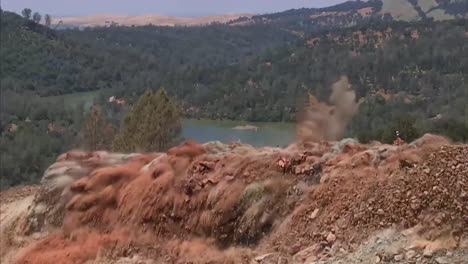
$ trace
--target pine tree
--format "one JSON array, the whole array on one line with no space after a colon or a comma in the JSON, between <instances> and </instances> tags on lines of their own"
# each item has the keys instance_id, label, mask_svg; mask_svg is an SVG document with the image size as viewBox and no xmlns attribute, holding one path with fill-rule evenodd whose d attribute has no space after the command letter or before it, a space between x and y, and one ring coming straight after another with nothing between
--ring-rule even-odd
<instances>
[{"instance_id":1,"label":"pine tree","mask_svg":"<svg viewBox=\"0 0 468 264\"><path fill-rule=\"evenodd\" d=\"M41 13L35 12L33 15L33 21L36 23L40 23L40 22L42 18L43 17L39 14Z\"/></svg>"},{"instance_id":2,"label":"pine tree","mask_svg":"<svg viewBox=\"0 0 468 264\"><path fill-rule=\"evenodd\" d=\"M22 10L22 14L24 18L28 19L32 18L31 17L32 10L30 8L26 8Z\"/></svg>"},{"instance_id":3,"label":"pine tree","mask_svg":"<svg viewBox=\"0 0 468 264\"><path fill-rule=\"evenodd\" d=\"M113 144L113 150L120 152L132 152L137 150L137 146L141 145L137 141L140 139L141 133L140 129L142 125L141 122L144 121L145 109L150 103L153 97L153 94L149 89L145 94L141 96L136 104L130 113L125 117L123 122L123 126L120 133L116 137Z\"/></svg>"},{"instance_id":4,"label":"pine tree","mask_svg":"<svg viewBox=\"0 0 468 264\"><path fill-rule=\"evenodd\" d=\"M116 138L114 142L114 151L125 152L139 152L164 151L176 144L179 138L181 130L181 125L179 111L176 104L169 97L163 89L160 89L155 96L151 91L147 91L138 101L133 110L125 117L122 129L120 133Z\"/></svg>"},{"instance_id":5,"label":"pine tree","mask_svg":"<svg viewBox=\"0 0 468 264\"><path fill-rule=\"evenodd\" d=\"M151 123L158 124L152 126L157 128L158 133L150 136L150 139L153 139L153 144L157 150L165 150L177 144L181 131L181 125L179 111L177 106L173 100L168 96L164 89L160 89L156 95L155 98L156 111L154 115L151 115Z\"/></svg>"},{"instance_id":6,"label":"pine tree","mask_svg":"<svg viewBox=\"0 0 468 264\"><path fill-rule=\"evenodd\" d=\"M83 144L86 149L90 151L103 150L107 150L111 148L114 137L116 132L116 128L111 124L103 120L101 111L97 106L93 106L90 111L86 122L83 131Z\"/></svg>"}]
</instances>

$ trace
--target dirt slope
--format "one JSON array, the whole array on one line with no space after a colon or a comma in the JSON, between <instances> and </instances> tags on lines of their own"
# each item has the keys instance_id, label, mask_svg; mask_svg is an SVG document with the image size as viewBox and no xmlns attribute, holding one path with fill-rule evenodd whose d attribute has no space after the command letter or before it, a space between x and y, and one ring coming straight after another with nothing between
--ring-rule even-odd
<instances>
[{"instance_id":1,"label":"dirt slope","mask_svg":"<svg viewBox=\"0 0 468 264\"><path fill-rule=\"evenodd\" d=\"M74 151L62 155L45 173L40 188L33 187L31 191L13 190L0 194L2 209L2 231L9 239L1 257L11 263L286 263L466 263L468 243L468 145L453 145L442 137L427 135L411 144L387 145L377 143L364 145L352 140L294 144L285 149L273 148L256 149L248 145L212 143L204 145L188 142L165 153L123 155L104 152L93 153Z\"/></svg>"}]
</instances>

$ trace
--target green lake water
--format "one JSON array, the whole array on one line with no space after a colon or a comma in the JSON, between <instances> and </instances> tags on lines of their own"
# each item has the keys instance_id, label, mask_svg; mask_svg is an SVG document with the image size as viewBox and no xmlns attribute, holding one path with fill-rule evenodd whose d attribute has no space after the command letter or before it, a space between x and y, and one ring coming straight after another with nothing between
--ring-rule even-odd
<instances>
[{"instance_id":1,"label":"green lake water","mask_svg":"<svg viewBox=\"0 0 468 264\"><path fill-rule=\"evenodd\" d=\"M293 142L295 134L295 124L291 123L276 123L270 122L254 123L239 121L222 121L185 119L187 120L183 120L183 129L182 136L186 139L191 139L201 143L205 143L211 141L220 141L224 143L237 142L245 143L257 147L270 146L275 147L279 146L282 147L288 145ZM248 130L236 130L232 127L250 125L258 127L258 131Z\"/></svg>"}]
</instances>

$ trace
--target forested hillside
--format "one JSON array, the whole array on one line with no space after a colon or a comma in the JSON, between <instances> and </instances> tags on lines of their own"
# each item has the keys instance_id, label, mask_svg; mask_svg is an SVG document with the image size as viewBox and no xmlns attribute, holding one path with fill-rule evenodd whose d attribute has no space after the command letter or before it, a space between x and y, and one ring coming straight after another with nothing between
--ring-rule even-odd
<instances>
[{"instance_id":1,"label":"forested hillside","mask_svg":"<svg viewBox=\"0 0 468 264\"><path fill-rule=\"evenodd\" d=\"M395 22L391 16L373 13L384 7L380 1L355 1L324 9L303 9L256 17L251 21L235 21L228 25L213 25L202 27L101 27L82 30L54 30L10 12L2 11L0 40L2 104L0 133L1 166L0 171L2 188L36 181L50 162L63 150L81 146L81 132L88 108L81 104L71 104L51 95L72 94L85 91L96 91L105 118L117 126L139 96L149 89L155 91L162 87L181 104L186 118L230 119L256 121L294 121L301 104L309 92L323 101L330 96L330 84L343 75L348 76L360 103L360 110L350 124L347 134L365 141L378 140L388 142L394 140L397 129L407 141L427 132L443 134L457 141L468 141L468 24L466 19L439 21L424 19L418 22ZM439 7L443 5L448 10L462 12L464 2L436 1ZM125 107L107 102L110 96L125 100ZM366 16L362 9L373 11Z\"/></svg>"},{"instance_id":2,"label":"forested hillside","mask_svg":"<svg viewBox=\"0 0 468 264\"><path fill-rule=\"evenodd\" d=\"M316 32L325 29L340 27L351 27L376 21L437 21L466 18L468 13L468 0L375 0L363 1L357 0L355 1L349 1L329 7L321 8L308 8L294 9L283 12L240 18L230 23L233 24L273 24L277 26L305 33Z\"/></svg>"},{"instance_id":3,"label":"forested hillside","mask_svg":"<svg viewBox=\"0 0 468 264\"><path fill-rule=\"evenodd\" d=\"M425 131L434 123L427 120L435 117L439 119L436 124L449 119L451 125L462 127L466 119L466 111L467 93L468 51L467 23L464 20L440 23L423 23L417 24L399 23L388 26L383 24L320 34L299 45L275 50L243 64L199 72L175 74L168 84L164 86L182 90L179 94L187 96L180 98L198 107L195 112L187 112L193 116L201 115L208 118L240 118L255 121L293 121L296 111L297 99L308 91L324 100L329 96L329 83L342 74L347 75L363 104L361 113L357 116L353 128L355 133L380 130L399 115L411 113L422 123L420 128ZM449 133L459 133L455 138L459 140L467 135L467 130L460 131L451 127ZM215 76L211 80L201 81L197 76ZM192 89L196 89L198 96L189 96ZM190 80L182 85L181 80Z\"/></svg>"},{"instance_id":4,"label":"forested hillside","mask_svg":"<svg viewBox=\"0 0 468 264\"><path fill-rule=\"evenodd\" d=\"M0 17L1 24L0 37L1 42L0 49L0 79L2 91L2 101L0 134L1 164L0 172L2 188L24 183L31 183L39 179L45 167L59 154L72 147L80 147L82 138L80 134L87 109L83 104L71 104L60 97L51 96L89 91L103 91L107 94L128 96L127 100L131 102L148 89L157 90L170 72L189 67L210 67L216 65L232 65L238 63L248 57L253 57L267 49L282 46L297 40L298 36L272 27L254 26L242 28L233 28L221 25L206 27L183 28L157 27L98 28L81 31L76 30L64 31L54 30L10 12L2 11ZM118 114L113 114L112 108L103 113L118 126L124 114L121 108L117 108Z\"/></svg>"},{"instance_id":5,"label":"forested hillside","mask_svg":"<svg viewBox=\"0 0 468 264\"><path fill-rule=\"evenodd\" d=\"M1 78L0 145L0 188L6 188L20 184L35 183L41 176L45 167L61 153L77 142L77 132L81 128L83 117L83 105L69 106L62 99L56 98L43 98L39 95L52 94L90 89L86 88L81 89L76 87L86 87L87 79L83 69L86 65L88 72L94 60L99 65L99 57L94 58L63 38L61 33L42 26L30 20L24 19L15 14L1 11L1 18L0 42L0 74Z\"/></svg>"},{"instance_id":6,"label":"forested hillside","mask_svg":"<svg viewBox=\"0 0 468 264\"><path fill-rule=\"evenodd\" d=\"M401 114L411 113L411 119L416 119L418 133L433 131L450 135L457 140L465 139L467 132L464 128L467 97L468 48L466 19L442 22L429 21L416 23L394 22L390 24L383 21L345 29L328 30L300 39L294 44L270 50L235 64L197 64L193 61L169 68L162 78L156 78L151 81L157 87L164 87L184 104L186 117L217 119L237 119L253 121L294 121L299 101L306 93L311 93L326 101L329 95L329 84L343 74L348 76L362 103L362 112L354 120L350 134L367 140L393 138L395 129L390 129L389 120L397 120ZM119 40L127 29L108 29L102 28L81 32L85 35L109 34L108 38ZM134 91L143 91L144 85L130 89L112 89L115 94L131 99ZM147 55L153 53L140 44L134 48ZM391 135L382 135L386 130L393 131Z\"/></svg>"},{"instance_id":7,"label":"forested hillside","mask_svg":"<svg viewBox=\"0 0 468 264\"><path fill-rule=\"evenodd\" d=\"M148 64L139 54L134 53L130 50L124 52L111 49L97 49L83 42L75 42L62 32L53 30L25 19L11 12L1 12L1 40L0 55L2 59L1 74L2 88L17 91L32 91L41 96L86 91L100 89L117 79L118 72L126 72L131 70L136 64L146 68ZM111 70L107 65L112 64Z\"/></svg>"},{"instance_id":8,"label":"forested hillside","mask_svg":"<svg viewBox=\"0 0 468 264\"><path fill-rule=\"evenodd\" d=\"M182 67L201 65L234 64L247 57L251 57L267 49L282 46L297 39L293 34L272 27L254 26L240 28L218 25L207 27L179 28L149 26L145 27L121 27L97 28L85 30L55 31L25 19L11 12L1 12L1 31L2 81L2 87L18 90L31 90L42 96L96 90L105 88L132 87L151 86L155 81L164 77L166 73Z\"/></svg>"}]
</instances>

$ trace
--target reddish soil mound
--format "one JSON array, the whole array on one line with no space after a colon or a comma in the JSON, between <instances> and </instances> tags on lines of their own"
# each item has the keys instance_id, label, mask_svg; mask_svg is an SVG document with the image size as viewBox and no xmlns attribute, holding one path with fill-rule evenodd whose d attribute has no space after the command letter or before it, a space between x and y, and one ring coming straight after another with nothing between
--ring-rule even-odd
<instances>
[{"instance_id":1,"label":"reddish soil mound","mask_svg":"<svg viewBox=\"0 0 468 264\"><path fill-rule=\"evenodd\" d=\"M58 217L51 213L42 218L43 212L56 211L62 213L64 221L60 231L33 245L17 263L58 263L60 258L69 259L73 263L81 263L98 258L107 252L114 258L130 256L136 252L165 263L248 263L254 254L280 252L288 258L306 247L311 252L321 252L323 248L337 245L352 250L353 244L362 242L375 231L393 226L411 227L421 224L439 232L426 232L429 240L448 235L458 240L467 233L468 150L466 146L441 146L449 143L443 138L428 135L411 144L399 146L377 144L363 145L351 140L336 142L304 143L293 145L286 149L267 148L257 149L247 146L210 144L203 146L190 141L165 153L141 155L124 155L101 152L90 153L74 152L64 155L46 172L37 204L31 210L29 221L51 222L47 217Z\"/></svg>"},{"instance_id":2,"label":"reddish soil mound","mask_svg":"<svg viewBox=\"0 0 468 264\"><path fill-rule=\"evenodd\" d=\"M151 229L160 237L172 237L176 235L181 238L195 234L216 238L220 242L249 243L249 239L255 239L273 224L272 222L278 215L281 203L286 199L286 192L293 183L294 177L284 177L274 161L274 154L266 159L251 156L229 155L220 157L206 156L202 145L187 143L179 147L169 150L167 155L160 155L153 164L142 169L149 161L141 162L141 156L126 164L112 168L103 168L93 171L89 177L83 178L71 186L74 195L66 207L68 211L65 221L65 230L72 230L87 225L106 231L117 224L131 226L136 229Z\"/></svg>"},{"instance_id":3,"label":"reddish soil mound","mask_svg":"<svg viewBox=\"0 0 468 264\"><path fill-rule=\"evenodd\" d=\"M225 248L232 244L254 244L270 231L277 221L289 214L300 195L291 193L293 187L301 177L294 174L290 168L282 168L276 163L280 157L300 163L306 160L298 155L292 155L279 149L256 149L234 145L227 147L229 151L216 154L193 142L189 142L162 154L138 155L119 162L108 162L109 158L115 159L113 154L72 152L61 156L45 175L46 181L36 202L40 205L45 204L54 211L62 211L64 216L62 234L42 240L17 263L27 263L33 260L37 263L55 262L58 257L68 254L79 263L84 259L94 259L99 248L108 248L108 243L121 245L128 240L141 246L156 243L164 239L167 245L156 250L179 260L195 258L196 248L208 248L214 254L207 258L200 258L199 264L210 259L216 263L237 263L247 254L217 248ZM115 239L109 235L129 229L136 233L150 233L152 238L142 242L140 238ZM80 243L88 243L87 233L80 230L94 230L91 234L97 242L80 256L74 256ZM64 186L59 179L69 176L70 166L74 172L78 163L78 168L74 183ZM45 217L37 217L33 207L31 215L32 223ZM42 249L53 246L51 253L41 255ZM63 216L55 214L48 216L59 218ZM62 167L66 169L51 173Z\"/></svg>"},{"instance_id":4,"label":"reddish soil mound","mask_svg":"<svg viewBox=\"0 0 468 264\"><path fill-rule=\"evenodd\" d=\"M327 235L333 234L336 239L347 242L361 242L368 237L372 232L396 225L401 225L407 228L420 224L429 225L440 232L432 234L434 239L448 234L444 230L460 238L461 234L468 234L468 146L446 146L431 154L428 160L422 164L404 168L391 174L381 174L377 171L362 173L358 170L351 170L344 173L341 177L337 177L311 191L308 197L293 215L292 220L284 232L280 232L271 237L272 244L278 246L284 251L289 251L293 253L315 242L322 242L326 240Z\"/></svg>"}]
</instances>

